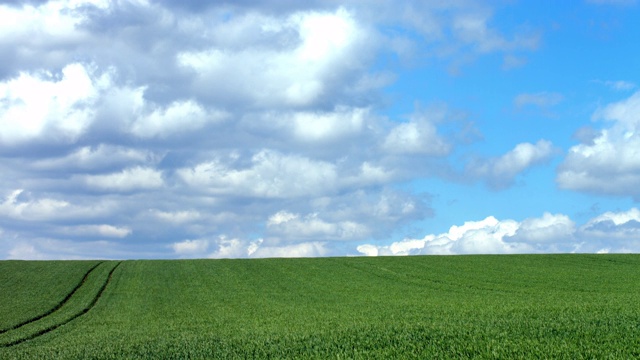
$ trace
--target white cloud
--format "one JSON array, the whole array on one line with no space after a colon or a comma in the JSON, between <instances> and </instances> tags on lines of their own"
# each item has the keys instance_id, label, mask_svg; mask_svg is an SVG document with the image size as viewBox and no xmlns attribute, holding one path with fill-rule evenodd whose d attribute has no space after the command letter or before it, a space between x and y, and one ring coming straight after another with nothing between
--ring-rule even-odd
<instances>
[{"instance_id":1,"label":"white cloud","mask_svg":"<svg viewBox=\"0 0 640 360\"><path fill-rule=\"evenodd\" d=\"M440 254L493 254L516 253L553 252L565 252L574 250L578 246L573 236L576 230L575 225L566 215L545 213L541 218L530 218L520 222L513 220L499 220L492 216L480 221L469 221L460 226L452 226L447 233L437 235L433 234L427 235L421 239L406 239L387 246L377 246L369 244L359 246L358 251L368 256L385 255Z\"/></svg>"},{"instance_id":2,"label":"white cloud","mask_svg":"<svg viewBox=\"0 0 640 360\"><path fill-rule=\"evenodd\" d=\"M6 254L8 259L41 260L67 260L110 259L119 259L132 258L131 249L120 242L114 242L102 240L96 241L76 241L64 239L48 238L22 238L18 236L10 239L0 239L0 247L8 247ZM133 258L157 257L158 253L146 250L141 250Z\"/></svg>"},{"instance_id":3,"label":"white cloud","mask_svg":"<svg viewBox=\"0 0 640 360\"><path fill-rule=\"evenodd\" d=\"M221 100L232 97L237 101L241 99L257 107L287 106L306 106L314 104L326 97L333 97L331 83L336 82L344 83L340 76L350 77L347 72L360 69L368 57L366 48L372 45L371 39L347 10L341 8L333 12L310 11L294 13L284 20L262 16L246 15L259 24L259 28L242 16L230 20L233 24L226 25L224 32L230 26L233 30L231 36L243 38L245 47L249 41L273 41L273 37L282 39L285 45L278 48L273 45L235 48L214 47L206 50L180 52L177 56L178 63L185 68L195 70L197 78L195 85L201 95Z\"/></svg>"},{"instance_id":4,"label":"white cloud","mask_svg":"<svg viewBox=\"0 0 640 360\"><path fill-rule=\"evenodd\" d=\"M105 79L97 79L95 84L84 65L76 64L67 65L58 76L50 73L31 74L23 73L17 78L0 83L0 138L4 144L17 144L40 137L46 137L58 142L73 142L84 133L93 120L94 112L92 105L96 100L100 84Z\"/></svg>"},{"instance_id":5,"label":"white cloud","mask_svg":"<svg viewBox=\"0 0 640 360\"><path fill-rule=\"evenodd\" d=\"M280 246L259 246L252 255L252 257L259 257L263 258L276 257L287 257L291 258L304 257L311 257L326 256L329 252L324 242L305 242L303 243Z\"/></svg>"},{"instance_id":6,"label":"white cloud","mask_svg":"<svg viewBox=\"0 0 640 360\"><path fill-rule=\"evenodd\" d=\"M640 181L640 116L640 92L637 92L625 100L611 104L597 111L594 115L594 119L603 119L610 122L611 126L602 130L589 142L576 145L570 148L564 161L559 167L556 181L561 188L582 191L604 194L629 196L640 199L640 189L637 185Z\"/></svg>"},{"instance_id":7,"label":"white cloud","mask_svg":"<svg viewBox=\"0 0 640 360\"><path fill-rule=\"evenodd\" d=\"M186 240L179 242L173 243L171 246L175 253L180 256L196 255L197 256L204 254L208 249L209 245L209 241L205 239L199 239L195 240Z\"/></svg>"},{"instance_id":8,"label":"white cloud","mask_svg":"<svg viewBox=\"0 0 640 360\"><path fill-rule=\"evenodd\" d=\"M199 164L193 168L179 169L178 174L186 184L214 194L229 195L253 196L271 198L287 198L331 192L337 187L338 175L335 165L322 161L316 161L296 155L285 155L269 150L263 150L254 155L251 159L251 167L239 169L232 168L230 164L225 164L219 160L215 160Z\"/></svg>"},{"instance_id":9,"label":"white cloud","mask_svg":"<svg viewBox=\"0 0 640 360\"><path fill-rule=\"evenodd\" d=\"M366 122L366 118L369 114L368 109L339 107L332 112L326 113L321 113L299 112L292 114L292 118L284 120L292 123L294 136L301 141L307 142L334 141L347 136L360 133Z\"/></svg>"},{"instance_id":10,"label":"white cloud","mask_svg":"<svg viewBox=\"0 0 640 360\"><path fill-rule=\"evenodd\" d=\"M165 138L171 135L178 133L197 130L201 128L208 122L218 122L226 118L228 114L222 111L208 112L197 103L193 101L177 101L170 104L165 108L161 109L155 109L150 113L142 116L132 123L131 128L131 132L137 136L144 138L155 137Z\"/></svg>"},{"instance_id":11,"label":"white cloud","mask_svg":"<svg viewBox=\"0 0 640 360\"><path fill-rule=\"evenodd\" d=\"M519 143L516 147L500 157L480 160L472 162L468 165L466 170L468 174L475 178L481 178L486 180L489 186L496 189L500 189L512 185L516 176L531 167L548 161L554 155L554 149L552 143L546 140L539 140L536 144L526 143Z\"/></svg>"},{"instance_id":12,"label":"white cloud","mask_svg":"<svg viewBox=\"0 0 640 360\"><path fill-rule=\"evenodd\" d=\"M640 210L633 208L625 212L607 212L590 220L584 225L580 229L585 236L607 239L614 239L633 240L640 241Z\"/></svg>"},{"instance_id":13,"label":"white cloud","mask_svg":"<svg viewBox=\"0 0 640 360\"><path fill-rule=\"evenodd\" d=\"M608 212L593 218L579 228L567 215L546 213L540 218L528 218L520 222L513 220L499 220L492 216L480 221L469 221L460 226L452 226L446 234L430 234L421 239L406 239L387 245L364 244L357 247L359 253L369 256L429 254L489 254L574 252L603 253L636 252L640 251L640 210L634 208L621 212Z\"/></svg>"},{"instance_id":14,"label":"white cloud","mask_svg":"<svg viewBox=\"0 0 640 360\"><path fill-rule=\"evenodd\" d=\"M110 212L111 206L107 204L97 204L91 207L76 205L67 201L63 200L48 198L30 199L30 194L26 194L24 190L19 189L12 192L0 205L0 215L13 219L31 221L47 221L63 219L84 219L104 215Z\"/></svg>"},{"instance_id":15,"label":"white cloud","mask_svg":"<svg viewBox=\"0 0 640 360\"><path fill-rule=\"evenodd\" d=\"M423 2L401 4L352 2L343 8L329 4L284 2L280 3L207 4L195 11L191 3L54 1L0 5L0 173L0 191L6 195L16 188L25 188L0 200L0 225L4 229L3 238L17 237L24 246L4 245L0 252L14 256L49 258L173 256L203 257L314 256L344 254L345 242L384 237L399 227L431 215L428 196L397 190L394 180L409 180L431 171L431 156L445 166L458 138L449 117L432 110L410 116L406 122L396 123L381 115L389 99L380 89L395 79L397 54L404 60L450 61L498 51L498 58L519 50L535 48L536 36L520 33L507 35L493 26L490 7L476 4ZM80 237L111 239L115 242L87 242ZM443 136L439 127L443 119L449 131Z\"/></svg>"},{"instance_id":16,"label":"white cloud","mask_svg":"<svg viewBox=\"0 0 640 360\"><path fill-rule=\"evenodd\" d=\"M203 218L203 214L197 211L176 211L170 212L154 210L151 210L152 214L160 220L171 223L178 224L183 224L193 222L199 220Z\"/></svg>"},{"instance_id":17,"label":"white cloud","mask_svg":"<svg viewBox=\"0 0 640 360\"><path fill-rule=\"evenodd\" d=\"M80 12L74 11L83 2L55 1L49 1L38 6L33 6L28 4L18 7L0 4L0 16L3 20L0 24L0 39L7 41L11 39L22 44L21 48L28 49L39 47L44 43L51 45L59 45L79 42L87 37L86 33L78 30L78 26L85 19Z\"/></svg>"},{"instance_id":18,"label":"white cloud","mask_svg":"<svg viewBox=\"0 0 640 360\"><path fill-rule=\"evenodd\" d=\"M505 241L505 238L515 235L520 225L515 221L509 220L500 221L491 216L481 221L469 221L460 226L452 226L448 233L437 235L428 235L421 239L406 239L402 241L393 243L388 246L377 246L377 252L372 245L363 245L358 247L358 251L370 255L397 255L420 254L477 254L530 252L534 249L530 245L523 243L514 243Z\"/></svg>"},{"instance_id":19,"label":"white cloud","mask_svg":"<svg viewBox=\"0 0 640 360\"><path fill-rule=\"evenodd\" d=\"M250 244L237 238L229 238L223 235L219 237L216 243L218 248L215 252L208 254L208 258L229 258L248 257L250 250Z\"/></svg>"},{"instance_id":20,"label":"white cloud","mask_svg":"<svg viewBox=\"0 0 640 360\"><path fill-rule=\"evenodd\" d=\"M131 228L127 227L119 227L111 225L105 224L99 225L88 225L68 226L64 226L55 230L58 232L65 235L84 236L95 236L113 238L122 238L126 237L132 233Z\"/></svg>"},{"instance_id":21,"label":"white cloud","mask_svg":"<svg viewBox=\"0 0 640 360\"><path fill-rule=\"evenodd\" d=\"M130 148L123 146L117 146L105 144L100 144L96 146L85 146L77 148L67 155L61 157L40 159L33 162L31 166L36 169L45 170L93 169L99 169L111 167L116 167L128 164L139 164L146 163L157 164L162 158L162 154L157 153L150 150Z\"/></svg>"},{"instance_id":22,"label":"white cloud","mask_svg":"<svg viewBox=\"0 0 640 360\"><path fill-rule=\"evenodd\" d=\"M366 237L370 232L366 226L352 221L346 221L330 222L323 219L316 213L306 215L302 216L284 211L280 211L270 217L267 223L267 233L288 239L295 239L299 241L307 239L334 240L347 240L360 239Z\"/></svg>"},{"instance_id":23,"label":"white cloud","mask_svg":"<svg viewBox=\"0 0 640 360\"><path fill-rule=\"evenodd\" d=\"M33 260L43 260L48 259L46 255L38 251L32 244L24 243L18 243L9 250L7 259Z\"/></svg>"},{"instance_id":24,"label":"white cloud","mask_svg":"<svg viewBox=\"0 0 640 360\"><path fill-rule=\"evenodd\" d=\"M145 190L161 188L164 184L162 177L162 173L156 169L143 167L135 167L125 169L120 172L102 175L85 175L80 177L85 184L91 188L106 191L120 191L124 192L138 190Z\"/></svg>"},{"instance_id":25,"label":"white cloud","mask_svg":"<svg viewBox=\"0 0 640 360\"><path fill-rule=\"evenodd\" d=\"M250 242L236 238L231 238L225 235L221 235L214 238L205 238L190 240L185 240L171 244L171 247L176 255L183 258L242 258L252 256L260 247L262 240ZM210 250L215 247L215 252Z\"/></svg>"},{"instance_id":26,"label":"white cloud","mask_svg":"<svg viewBox=\"0 0 640 360\"><path fill-rule=\"evenodd\" d=\"M451 150L452 146L443 139L438 133L433 120L427 114L416 114L411 117L409 122L400 124L391 129L382 146L385 151L394 154L410 154L440 156L447 155ZM442 114L436 114L435 117L442 117Z\"/></svg>"},{"instance_id":27,"label":"white cloud","mask_svg":"<svg viewBox=\"0 0 640 360\"><path fill-rule=\"evenodd\" d=\"M544 213L541 218L528 218L521 222L517 231L510 241L525 242L530 243L543 244L547 243L552 244L564 243L568 241L572 241L576 228L575 224L568 216L561 214Z\"/></svg>"}]
</instances>

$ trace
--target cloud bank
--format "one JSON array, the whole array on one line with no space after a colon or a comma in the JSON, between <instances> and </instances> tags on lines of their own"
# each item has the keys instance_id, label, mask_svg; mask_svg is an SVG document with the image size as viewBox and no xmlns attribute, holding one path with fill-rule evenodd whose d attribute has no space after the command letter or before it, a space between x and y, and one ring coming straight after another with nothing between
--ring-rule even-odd
<instances>
[{"instance_id":1,"label":"cloud bank","mask_svg":"<svg viewBox=\"0 0 640 360\"><path fill-rule=\"evenodd\" d=\"M400 116L383 111L390 100L384 90L394 83L401 68L429 60L455 76L479 58L494 56L504 60L504 68L522 67L540 44L542 33L524 26L513 32L494 26L492 7L472 1L409 1L401 3L347 1L338 6L331 2L158 2L54 1L0 3L0 143L0 258L98 258L321 256L355 254L357 245L387 238L416 222L433 216L432 193L406 186L415 180L435 178L464 183L484 182L495 191L509 188L530 168L548 163L558 151L551 141L513 142L506 153L458 163L473 141L465 134L472 129L481 137L470 118L454 108L428 104ZM566 189L637 197L636 116L640 95L636 94L625 101L602 108L595 117L612 125L594 135L593 141L572 147L558 171L558 185ZM414 241L433 253L539 251L537 238L568 233L571 221L559 215L546 215L540 219L518 223L488 218L478 223L469 222L445 237ZM563 99L559 94L542 92L517 96L516 106L554 106ZM471 232L494 240L486 247L470 237ZM598 220L590 228L606 231L607 222ZM611 85L628 89L627 82Z\"/></svg>"}]
</instances>

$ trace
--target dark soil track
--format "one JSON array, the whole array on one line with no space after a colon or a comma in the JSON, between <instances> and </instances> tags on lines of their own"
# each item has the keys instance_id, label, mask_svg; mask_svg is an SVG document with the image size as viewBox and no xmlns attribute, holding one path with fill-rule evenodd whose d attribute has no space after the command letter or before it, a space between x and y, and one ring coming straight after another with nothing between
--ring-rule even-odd
<instances>
[{"instance_id":1,"label":"dark soil track","mask_svg":"<svg viewBox=\"0 0 640 360\"><path fill-rule=\"evenodd\" d=\"M110 271L103 284L91 302L84 308L63 322L57 323L46 328L42 329L31 335L12 341L8 343L0 344L0 347L11 347L36 338L52 331L68 323L85 314L93 308L104 292L110 282L115 271L122 262L118 262ZM45 313L37 316L0 332L1 334L16 330L24 326L45 318L51 315L63 307L86 282L91 273L100 265L105 262L100 262L90 269L89 269L81 281L63 300L54 307Z\"/></svg>"}]
</instances>

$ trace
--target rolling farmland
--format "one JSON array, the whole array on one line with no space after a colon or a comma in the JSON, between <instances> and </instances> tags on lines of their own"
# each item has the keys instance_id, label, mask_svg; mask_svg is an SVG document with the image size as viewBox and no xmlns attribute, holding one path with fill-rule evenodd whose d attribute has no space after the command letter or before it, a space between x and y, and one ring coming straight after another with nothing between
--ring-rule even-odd
<instances>
[{"instance_id":1,"label":"rolling farmland","mask_svg":"<svg viewBox=\"0 0 640 360\"><path fill-rule=\"evenodd\" d=\"M447 256L233 260L72 261L48 262L0 261L0 358L58 358L62 359L119 358L423 358L427 357L450 358L478 357L491 358L629 358L640 357L640 255L513 255L505 256Z\"/></svg>"}]
</instances>

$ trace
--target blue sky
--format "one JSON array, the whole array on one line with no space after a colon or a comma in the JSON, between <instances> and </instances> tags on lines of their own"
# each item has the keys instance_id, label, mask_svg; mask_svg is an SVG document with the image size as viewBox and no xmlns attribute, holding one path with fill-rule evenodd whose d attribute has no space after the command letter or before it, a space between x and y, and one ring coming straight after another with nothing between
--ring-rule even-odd
<instances>
[{"instance_id":1,"label":"blue sky","mask_svg":"<svg viewBox=\"0 0 640 360\"><path fill-rule=\"evenodd\" d=\"M537 1L267 1L217 2L77 1L0 1L0 259L161 258L216 258L500 253L640 252L640 82L637 68L640 4L633 0Z\"/></svg>"}]
</instances>

